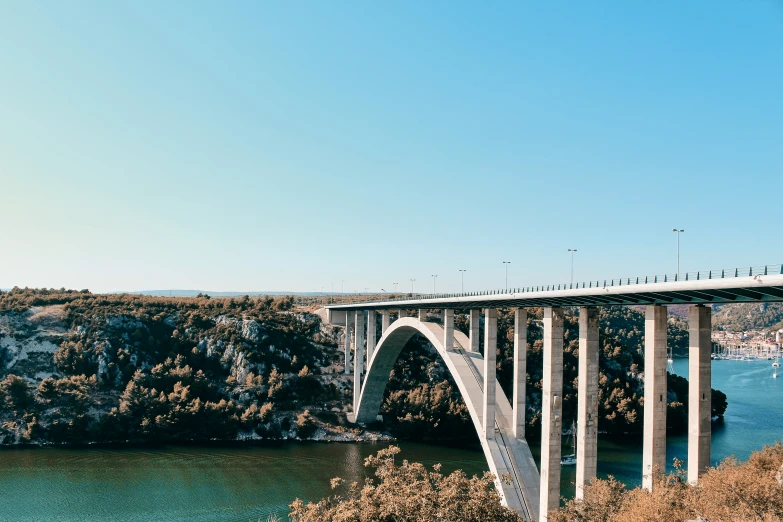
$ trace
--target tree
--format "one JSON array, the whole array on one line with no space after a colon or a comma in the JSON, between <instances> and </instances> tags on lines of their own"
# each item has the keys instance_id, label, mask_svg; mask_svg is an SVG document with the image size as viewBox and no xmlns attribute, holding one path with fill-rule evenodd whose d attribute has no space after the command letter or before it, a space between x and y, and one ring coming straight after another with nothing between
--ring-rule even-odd
<instances>
[{"instance_id":1,"label":"tree","mask_svg":"<svg viewBox=\"0 0 783 522\"><path fill-rule=\"evenodd\" d=\"M391 446L365 459L365 466L374 469L375 480L368 477L362 487L357 483L350 484L346 496L337 495L324 499L317 503L304 504L299 498L290 505L291 511L289 516L293 522L413 522L435 520L469 522L517 522L522 520L514 511L501 505L500 498L494 486L494 476L490 473L468 478L461 470L445 476L440 471L440 465L435 465L430 472L421 463L411 463L404 459L399 467L394 461L400 452L400 447ZM332 479L332 489L342 486L342 479Z\"/></svg>"},{"instance_id":2,"label":"tree","mask_svg":"<svg viewBox=\"0 0 783 522\"><path fill-rule=\"evenodd\" d=\"M22 411L33 404L33 398L29 391L27 383L20 377L11 373L4 380L0 381L0 406L11 411Z\"/></svg>"}]
</instances>

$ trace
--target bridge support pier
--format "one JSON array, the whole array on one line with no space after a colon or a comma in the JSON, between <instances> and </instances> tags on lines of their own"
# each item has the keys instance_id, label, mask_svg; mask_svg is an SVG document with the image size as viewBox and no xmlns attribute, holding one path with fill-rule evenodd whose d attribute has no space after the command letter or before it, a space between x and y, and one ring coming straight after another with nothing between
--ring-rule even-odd
<instances>
[{"instance_id":1,"label":"bridge support pier","mask_svg":"<svg viewBox=\"0 0 783 522\"><path fill-rule=\"evenodd\" d=\"M562 424L563 357L564 335L564 317L562 307L545 307L544 311L543 370L541 460L540 487L540 502L539 513L540 521L544 522L548 521L548 512L559 507L560 495Z\"/></svg>"},{"instance_id":2,"label":"bridge support pier","mask_svg":"<svg viewBox=\"0 0 783 522\"><path fill-rule=\"evenodd\" d=\"M514 334L514 362L513 385L513 433L516 438L524 438L525 434L526 392L526 361L527 339L527 310L523 308L517 308L515 311Z\"/></svg>"},{"instance_id":3,"label":"bridge support pier","mask_svg":"<svg viewBox=\"0 0 783 522\"><path fill-rule=\"evenodd\" d=\"M427 314L426 310L423 309L419 309L418 312L418 317L419 321L424 322L426 321Z\"/></svg>"},{"instance_id":4,"label":"bridge support pier","mask_svg":"<svg viewBox=\"0 0 783 522\"><path fill-rule=\"evenodd\" d=\"M443 312L444 345L445 351L453 351L454 347L454 310L450 309L444 309Z\"/></svg>"},{"instance_id":5,"label":"bridge support pier","mask_svg":"<svg viewBox=\"0 0 783 522\"><path fill-rule=\"evenodd\" d=\"M383 310L381 313L382 320L381 323L381 335L383 335L389 327L391 323L390 318L390 311L388 310Z\"/></svg>"},{"instance_id":6,"label":"bridge support pier","mask_svg":"<svg viewBox=\"0 0 783 522\"><path fill-rule=\"evenodd\" d=\"M646 307L645 320L645 358L644 381L644 424L643 447L643 468L642 487L652 492L655 473L666 473L666 424L667 402L667 309L660 305L651 305Z\"/></svg>"},{"instance_id":7,"label":"bridge support pier","mask_svg":"<svg viewBox=\"0 0 783 522\"><path fill-rule=\"evenodd\" d=\"M354 383L353 392L354 414L356 414L361 393L361 377L363 372L364 352L364 310L355 312L355 347L354 370Z\"/></svg>"},{"instance_id":8,"label":"bridge support pier","mask_svg":"<svg viewBox=\"0 0 783 522\"><path fill-rule=\"evenodd\" d=\"M700 475L709 467L711 450L711 308L701 305L691 305L689 309L689 403L688 444L688 482L696 483Z\"/></svg>"},{"instance_id":9,"label":"bridge support pier","mask_svg":"<svg viewBox=\"0 0 783 522\"><path fill-rule=\"evenodd\" d=\"M345 369L345 374L351 374L351 327L353 323L354 314L349 311L346 314L345 332L344 347Z\"/></svg>"},{"instance_id":10,"label":"bridge support pier","mask_svg":"<svg viewBox=\"0 0 783 522\"><path fill-rule=\"evenodd\" d=\"M469 312L469 344L468 351L470 352L479 353L479 334L480 314L480 310L471 309Z\"/></svg>"},{"instance_id":11,"label":"bridge support pier","mask_svg":"<svg viewBox=\"0 0 783 522\"><path fill-rule=\"evenodd\" d=\"M598 398L599 358L599 310L594 307L580 307L579 319L578 396L576 474L576 499L584 499L584 488L596 475L597 470Z\"/></svg>"},{"instance_id":12,"label":"bridge support pier","mask_svg":"<svg viewBox=\"0 0 783 522\"><path fill-rule=\"evenodd\" d=\"M399 310L398 319L402 319L406 317L407 317L407 313L405 310L401 309Z\"/></svg>"},{"instance_id":13,"label":"bridge support pier","mask_svg":"<svg viewBox=\"0 0 783 522\"><path fill-rule=\"evenodd\" d=\"M490 440L495 437L495 414L496 392L496 359L497 337L497 310L493 308L486 308L485 313L484 351L483 412L483 426L485 437Z\"/></svg>"},{"instance_id":14,"label":"bridge support pier","mask_svg":"<svg viewBox=\"0 0 783 522\"><path fill-rule=\"evenodd\" d=\"M369 367L375 347L377 342L376 335L377 322L375 310L367 310L367 333L366 356L366 367Z\"/></svg>"}]
</instances>

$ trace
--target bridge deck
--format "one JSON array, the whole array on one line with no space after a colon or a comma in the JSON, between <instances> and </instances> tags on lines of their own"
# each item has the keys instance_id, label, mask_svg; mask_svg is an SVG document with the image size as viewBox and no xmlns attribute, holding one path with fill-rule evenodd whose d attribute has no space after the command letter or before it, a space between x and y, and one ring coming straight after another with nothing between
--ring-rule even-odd
<instances>
[{"instance_id":1,"label":"bridge deck","mask_svg":"<svg viewBox=\"0 0 783 522\"><path fill-rule=\"evenodd\" d=\"M752 276L720 277L720 272L701 278L699 272L695 279L671 281L632 279L559 285L513 289L508 291L456 294L441 294L420 296L384 301L326 305L327 309L335 311L401 309L439 309L444 308L462 310L492 307L590 306L629 305L654 305L759 302L783 302L783 274L769 274L761 273Z\"/></svg>"}]
</instances>

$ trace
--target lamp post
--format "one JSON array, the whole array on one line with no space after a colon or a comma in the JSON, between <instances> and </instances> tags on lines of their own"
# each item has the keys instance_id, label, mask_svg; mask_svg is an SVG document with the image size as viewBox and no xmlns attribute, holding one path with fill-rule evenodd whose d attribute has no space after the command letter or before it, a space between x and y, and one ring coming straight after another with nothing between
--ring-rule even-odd
<instances>
[{"instance_id":1,"label":"lamp post","mask_svg":"<svg viewBox=\"0 0 783 522\"><path fill-rule=\"evenodd\" d=\"M570 282L573 283L573 275L574 257L574 253L578 250L576 249L570 249L570 247L567 251L571 253L571 269Z\"/></svg>"},{"instance_id":2,"label":"lamp post","mask_svg":"<svg viewBox=\"0 0 783 522\"><path fill-rule=\"evenodd\" d=\"M436 278L439 276L436 274L432 274L433 282L433 296L435 295L436 287L435 282L436 284Z\"/></svg>"},{"instance_id":3,"label":"lamp post","mask_svg":"<svg viewBox=\"0 0 783 522\"><path fill-rule=\"evenodd\" d=\"M505 291L509 290L508 289L508 265L512 263L509 261L503 261L503 263L505 266Z\"/></svg>"},{"instance_id":4,"label":"lamp post","mask_svg":"<svg viewBox=\"0 0 783 522\"><path fill-rule=\"evenodd\" d=\"M411 295L413 295L414 291L414 282L417 280L413 279L410 279L411 285Z\"/></svg>"},{"instance_id":5,"label":"lamp post","mask_svg":"<svg viewBox=\"0 0 783 522\"><path fill-rule=\"evenodd\" d=\"M467 270L461 269L459 271L461 274L461 293L464 294L464 273Z\"/></svg>"},{"instance_id":6,"label":"lamp post","mask_svg":"<svg viewBox=\"0 0 783 522\"><path fill-rule=\"evenodd\" d=\"M673 228L672 231L673 232L677 233L677 273L679 277L680 269L680 234L686 232L684 231L686 230L682 229Z\"/></svg>"},{"instance_id":7,"label":"lamp post","mask_svg":"<svg viewBox=\"0 0 783 522\"><path fill-rule=\"evenodd\" d=\"M394 288L394 292L396 295L397 291L397 285L400 283L393 282Z\"/></svg>"}]
</instances>

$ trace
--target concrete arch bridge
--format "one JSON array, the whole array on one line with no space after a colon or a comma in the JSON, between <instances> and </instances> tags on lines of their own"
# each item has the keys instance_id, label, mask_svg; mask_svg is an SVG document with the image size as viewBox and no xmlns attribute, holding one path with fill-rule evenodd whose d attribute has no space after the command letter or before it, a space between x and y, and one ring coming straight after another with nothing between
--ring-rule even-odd
<instances>
[{"instance_id":1,"label":"concrete arch bridge","mask_svg":"<svg viewBox=\"0 0 783 522\"><path fill-rule=\"evenodd\" d=\"M711 303L783 301L783 265L770 266L607 281L522 288L493 292L432 295L385 301L329 305L325 308L328 323L345 326L345 373L351 373L353 336L354 410L351 420L359 423L372 422L377 416L389 375L405 343L419 333L433 345L443 359L465 401L491 471L498 477L509 475L510 480L495 480L503 502L531 521L547 521L547 512L559 506L562 428L564 321L563 307L579 307L579 320L576 497L583 498L585 485L597 475L599 307L614 305L645 305L644 421L642 486L652 490L655 470L666 470L667 304L689 304L689 379L688 478L693 483L710 464L711 438L711 308L705 305ZM528 307L544 307L541 467L538 471L525 438L524 426ZM513 397L507 398L496 380L497 308L513 308L515 314L513 372ZM469 336L454 329L454 310L469 313ZM483 357L480 352L479 325L482 310L484 317ZM381 332L377 332L377 314L381 314Z\"/></svg>"}]
</instances>

